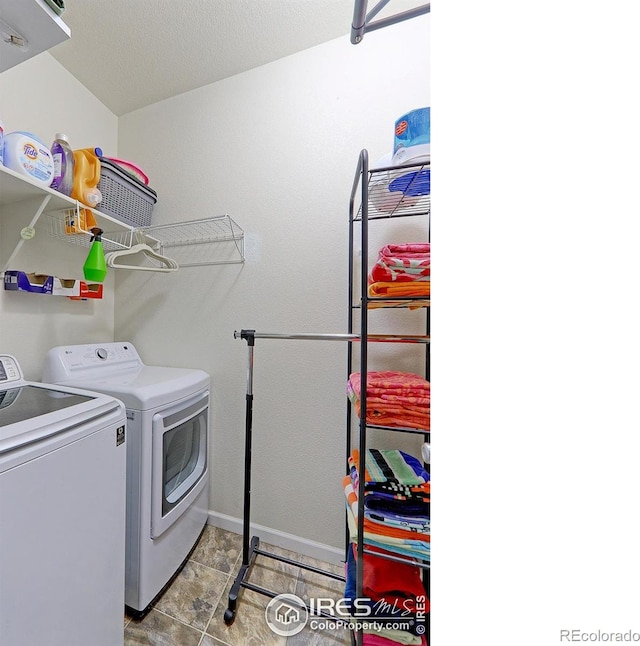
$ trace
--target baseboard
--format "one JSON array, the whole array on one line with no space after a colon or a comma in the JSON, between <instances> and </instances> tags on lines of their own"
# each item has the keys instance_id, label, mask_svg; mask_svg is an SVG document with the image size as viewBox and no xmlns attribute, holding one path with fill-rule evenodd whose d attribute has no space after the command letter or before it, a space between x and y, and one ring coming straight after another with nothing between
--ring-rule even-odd
<instances>
[{"instance_id":1,"label":"baseboard","mask_svg":"<svg viewBox=\"0 0 640 646\"><path fill-rule=\"evenodd\" d=\"M344 561L344 550L274 529L257 524L251 522L251 536L258 536L261 541L286 549L291 550L303 555L323 561L341 565ZM207 524L235 533L243 534L243 524L241 519L209 510Z\"/></svg>"}]
</instances>

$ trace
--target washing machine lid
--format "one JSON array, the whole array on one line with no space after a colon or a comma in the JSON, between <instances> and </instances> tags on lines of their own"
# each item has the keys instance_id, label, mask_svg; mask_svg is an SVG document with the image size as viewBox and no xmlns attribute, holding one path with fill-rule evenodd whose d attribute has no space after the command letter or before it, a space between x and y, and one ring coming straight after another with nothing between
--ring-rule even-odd
<instances>
[{"instance_id":1,"label":"washing machine lid","mask_svg":"<svg viewBox=\"0 0 640 646\"><path fill-rule=\"evenodd\" d=\"M66 381L66 385L106 394L117 398L123 402L127 409L142 410L148 410L158 408L192 395L209 387L210 377L206 372L195 369L177 368L153 366L143 366L132 370L121 371L113 373L107 371L104 375L93 374L76 381Z\"/></svg>"},{"instance_id":2,"label":"washing machine lid","mask_svg":"<svg viewBox=\"0 0 640 646\"><path fill-rule=\"evenodd\" d=\"M89 401L95 397L61 392L42 387L34 386L29 384L0 391L0 426L6 426L32 418L44 415Z\"/></svg>"},{"instance_id":3,"label":"washing machine lid","mask_svg":"<svg viewBox=\"0 0 640 646\"><path fill-rule=\"evenodd\" d=\"M121 409L122 405L117 400L104 395L40 384L25 382L19 382L8 387L4 384L0 386L0 455L28 444L41 441L75 427L93 422L99 423L99 419Z\"/></svg>"}]
</instances>

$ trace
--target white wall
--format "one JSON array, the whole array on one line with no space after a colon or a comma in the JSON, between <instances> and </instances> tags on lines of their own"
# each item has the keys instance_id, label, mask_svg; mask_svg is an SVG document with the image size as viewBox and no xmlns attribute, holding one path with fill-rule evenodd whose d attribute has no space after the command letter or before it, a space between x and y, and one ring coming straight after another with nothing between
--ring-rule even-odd
<instances>
[{"instance_id":1,"label":"white wall","mask_svg":"<svg viewBox=\"0 0 640 646\"><path fill-rule=\"evenodd\" d=\"M48 53L44 53L0 74L0 115L7 131L22 130L33 132L49 146L58 131L67 134L74 149L97 145L114 154L117 146L117 118ZM44 354L53 345L113 339L113 278L108 278L105 284L105 295L101 301L73 301L63 297L51 297L0 290L0 352L15 354L29 379L40 379ZM48 219L44 216L37 227L35 238L24 245L11 269L50 274L66 278L82 278L82 268L87 252L83 247L67 244L48 235ZM3 265L18 238L17 232L31 220L35 212L19 207L4 207L0 216L0 245Z\"/></svg>"},{"instance_id":2,"label":"white wall","mask_svg":"<svg viewBox=\"0 0 640 646\"><path fill-rule=\"evenodd\" d=\"M373 160L392 151L394 121L410 109L429 105L429 15L367 35L361 45L351 46L347 36L251 71L134 112L119 119L119 156L136 161L146 172L159 197L153 217L157 223L182 221L229 213L246 231L246 264L183 269L175 274L121 273L116 277L115 338L132 341L148 363L202 368L212 375L213 434L211 492L213 513L241 519L247 343L233 338L234 329L252 328L260 332L346 332L347 319L348 202L358 154L365 147ZM252 519L259 524L338 548L345 535L341 478L344 474L346 347L343 343L258 340L255 349L253 486ZM393 223L376 242L426 239L426 234L407 221ZM401 352L400 369L414 367L414 358ZM379 440L384 445L396 445L397 436Z\"/></svg>"}]
</instances>

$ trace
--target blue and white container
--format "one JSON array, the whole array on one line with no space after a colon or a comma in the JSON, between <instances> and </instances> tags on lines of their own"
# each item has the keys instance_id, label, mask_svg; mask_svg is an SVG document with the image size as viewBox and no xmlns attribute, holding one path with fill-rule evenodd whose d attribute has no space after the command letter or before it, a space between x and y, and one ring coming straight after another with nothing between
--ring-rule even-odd
<instances>
[{"instance_id":1,"label":"blue and white container","mask_svg":"<svg viewBox=\"0 0 640 646\"><path fill-rule=\"evenodd\" d=\"M15 131L4 135L4 165L18 173L20 173L41 184L48 187L53 179L54 166L50 149L37 137L31 133L22 131Z\"/></svg>"},{"instance_id":2,"label":"blue and white container","mask_svg":"<svg viewBox=\"0 0 640 646\"><path fill-rule=\"evenodd\" d=\"M412 111L400 117L395 123L393 157L393 163L396 165L428 157L430 153L430 107L424 107Z\"/></svg>"}]
</instances>

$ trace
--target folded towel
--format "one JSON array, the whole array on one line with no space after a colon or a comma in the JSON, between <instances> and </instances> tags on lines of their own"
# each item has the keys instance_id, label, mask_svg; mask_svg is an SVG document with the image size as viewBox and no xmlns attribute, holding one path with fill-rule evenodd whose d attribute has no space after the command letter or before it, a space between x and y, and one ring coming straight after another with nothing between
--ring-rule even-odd
<instances>
[{"instance_id":1,"label":"folded towel","mask_svg":"<svg viewBox=\"0 0 640 646\"><path fill-rule=\"evenodd\" d=\"M426 543L430 543L430 534L425 531L421 531L417 529L403 529L383 524L373 522L365 517L363 521L365 530L371 534L375 534L377 539L390 538L405 540L418 540ZM358 503L357 494L353 486L350 476L343 477L343 488L347 502L355 519L358 517Z\"/></svg>"},{"instance_id":2,"label":"folded towel","mask_svg":"<svg viewBox=\"0 0 640 646\"><path fill-rule=\"evenodd\" d=\"M372 448L366 450L365 459L365 482L367 487L376 484L394 484L411 486L425 484L431 478L418 459L400 450L383 450ZM359 449L353 449L349 458L349 466L357 470L359 463Z\"/></svg>"},{"instance_id":3,"label":"folded towel","mask_svg":"<svg viewBox=\"0 0 640 646\"><path fill-rule=\"evenodd\" d=\"M398 514L392 511L387 510L383 511L373 511L365 507L364 510L364 517L371 522L411 531L416 531L426 533L430 533L430 518L419 515L410 515Z\"/></svg>"},{"instance_id":4,"label":"folded towel","mask_svg":"<svg viewBox=\"0 0 640 646\"><path fill-rule=\"evenodd\" d=\"M366 373L367 379L367 396L376 395L393 397L395 400L404 397L428 397L430 392L430 385L428 381L419 375L412 373L396 371L370 371ZM349 382L352 386L355 392L359 397L361 386L361 376L359 372L354 372L349 377Z\"/></svg>"},{"instance_id":5,"label":"folded towel","mask_svg":"<svg viewBox=\"0 0 640 646\"><path fill-rule=\"evenodd\" d=\"M396 622L407 623L406 631L415 634L422 634L420 626L424 626L424 618L416 615L417 607L428 613L429 605L417 568L364 553L363 596L359 601L358 608L369 607L369 613L366 617L367 622L372 620L386 627ZM355 543L347 551L347 561L345 565L345 599L349 602L350 610L356 597L357 551ZM380 548L367 548L385 555L390 553ZM392 566L394 570L393 577L386 579L386 573ZM400 585L398 591L386 585ZM375 588L378 582L383 582L383 588ZM386 561L387 565L381 561Z\"/></svg>"},{"instance_id":6,"label":"folded towel","mask_svg":"<svg viewBox=\"0 0 640 646\"><path fill-rule=\"evenodd\" d=\"M400 484L415 485L428 481L429 475L417 458L399 450L368 449L365 462L371 482L396 482Z\"/></svg>"},{"instance_id":7,"label":"folded towel","mask_svg":"<svg viewBox=\"0 0 640 646\"><path fill-rule=\"evenodd\" d=\"M398 427L405 427L428 430L430 426L430 384L423 377L410 373L390 371L367 372L367 423ZM359 373L352 373L349 377L347 388L347 395L355 407L357 415L361 416L360 398L361 378Z\"/></svg>"},{"instance_id":8,"label":"folded towel","mask_svg":"<svg viewBox=\"0 0 640 646\"><path fill-rule=\"evenodd\" d=\"M414 611L417 600L425 601L425 610L429 609L428 603L422 598L426 596L422 582L420 569L416 566L398 562L364 552L363 583L363 594L373 600L383 599L393 605ZM382 555L390 555L388 551L372 546L369 551L376 552ZM357 563L357 553L353 544L354 559Z\"/></svg>"},{"instance_id":9,"label":"folded towel","mask_svg":"<svg viewBox=\"0 0 640 646\"><path fill-rule=\"evenodd\" d=\"M395 257L399 256L406 257L422 257L430 254L430 242L413 242L415 243L389 244L381 248L379 253L381 257Z\"/></svg>"},{"instance_id":10,"label":"folded towel","mask_svg":"<svg viewBox=\"0 0 640 646\"><path fill-rule=\"evenodd\" d=\"M369 278L370 283L381 281L394 281L405 282L429 280L430 272L430 243L388 244L379 251L378 258L370 273Z\"/></svg>"},{"instance_id":11,"label":"folded towel","mask_svg":"<svg viewBox=\"0 0 640 646\"><path fill-rule=\"evenodd\" d=\"M411 558L417 558L429 562L430 560L430 542L418 539L423 535L418 533L412 534L416 537L412 539L399 538L377 534L368 530L369 529L365 526L363 534L364 543L369 547L378 547L399 555ZM357 521L350 506L346 504L346 512L349 531L349 537L352 542L357 542Z\"/></svg>"},{"instance_id":12,"label":"folded towel","mask_svg":"<svg viewBox=\"0 0 640 646\"><path fill-rule=\"evenodd\" d=\"M430 280L423 281L401 282L386 282L382 281L370 283L368 289L368 295L373 298L377 297L402 298L413 298L430 297Z\"/></svg>"}]
</instances>

